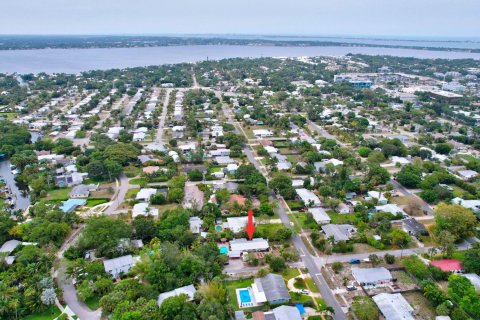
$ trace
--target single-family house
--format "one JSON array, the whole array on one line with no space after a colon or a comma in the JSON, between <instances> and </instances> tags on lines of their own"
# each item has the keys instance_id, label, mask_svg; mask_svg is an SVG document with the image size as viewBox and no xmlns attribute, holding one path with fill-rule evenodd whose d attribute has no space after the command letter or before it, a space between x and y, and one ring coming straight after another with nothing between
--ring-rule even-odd
<instances>
[{"instance_id":1,"label":"single-family house","mask_svg":"<svg viewBox=\"0 0 480 320\"><path fill-rule=\"evenodd\" d=\"M105 271L110 274L113 278L117 278L123 274L128 273L133 266L138 262L140 257L134 257L131 255L128 255L119 257L111 259L105 260L104 259L103 263Z\"/></svg>"},{"instance_id":2,"label":"single-family house","mask_svg":"<svg viewBox=\"0 0 480 320\"><path fill-rule=\"evenodd\" d=\"M187 286L181 287L168 292L161 293L158 297L157 302L159 307L162 304L165 299L175 296L184 295L188 296L187 297L187 301L193 301L196 290L194 286L193 285L189 285Z\"/></svg>"},{"instance_id":3,"label":"single-family house","mask_svg":"<svg viewBox=\"0 0 480 320\"><path fill-rule=\"evenodd\" d=\"M67 201L63 201L62 203L62 207L61 205L60 208L64 213L68 213L73 211L77 208L86 204L86 199L80 199L76 198L78 199L68 199Z\"/></svg>"},{"instance_id":4,"label":"single-family house","mask_svg":"<svg viewBox=\"0 0 480 320\"><path fill-rule=\"evenodd\" d=\"M248 240L244 238L240 238L238 239L234 239L229 242L230 248L231 251L236 252L253 252L268 251L269 247L268 240L261 238L253 238L252 240Z\"/></svg>"},{"instance_id":5,"label":"single-family house","mask_svg":"<svg viewBox=\"0 0 480 320\"><path fill-rule=\"evenodd\" d=\"M323 231L327 238L333 237L335 243L339 242L340 241L348 241L353 233L354 233L354 228L352 225L346 224L327 224L321 226L322 231Z\"/></svg>"},{"instance_id":6,"label":"single-family house","mask_svg":"<svg viewBox=\"0 0 480 320\"><path fill-rule=\"evenodd\" d=\"M152 196L156 194L157 193L157 189L151 188L142 188L137 194L136 196L136 200L144 202L148 202Z\"/></svg>"},{"instance_id":7,"label":"single-family house","mask_svg":"<svg viewBox=\"0 0 480 320\"><path fill-rule=\"evenodd\" d=\"M477 177L478 175L479 174L475 171L471 170L461 170L457 172L457 173L462 180L466 181L470 181Z\"/></svg>"},{"instance_id":8,"label":"single-family house","mask_svg":"<svg viewBox=\"0 0 480 320\"><path fill-rule=\"evenodd\" d=\"M184 199L182 203L182 207L189 209L194 209L199 210L203 208L204 200L204 192L199 189L196 185L191 183L187 183L185 186L184 191Z\"/></svg>"},{"instance_id":9,"label":"single-family house","mask_svg":"<svg viewBox=\"0 0 480 320\"><path fill-rule=\"evenodd\" d=\"M429 234L428 231L424 225L413 218L410 218L402 220L402 226L403 230L409 234L409 235L417 237L417 238L421 236L425 236Z\"/></svg>"},{"instance_id":10,"label":"single-family house","mask_svg":"<svg viewBox=\"0 0 480 320\"><path fill-rule=\"evenodd\" d=\"M90 192L98 190L97 189L97 185L92 184L88 185L80 184L81 185L74 186L70 192L69 193L69 197L72 198L88 198L90 194Z\"/></svg>"},{"instance_id":11,"label":"single-family house","mask_svg":"<svg viewBox=\"0 0 480 320\"><path fill-rule=\"evenodd\" d=\"M152 207L146 202L143 202L135 204L132 210L132 218L136 218L138 216L152 216L156 218L158 218L158 216L159 212L157 208L153 207Z\"/></svg>"},{"instance_id":12,"label":"single-family house","mask_svg":"<svg viewBox=\"0 0 480 320\"><path fill-rule=\"evenodd\" d=\"M330 216L327 214L324 208L316 207L314 208L308 208L308 213L309 211L312 215L315 221L319 224L329 224L331 220Z\"/></svg>"},{"instance_id":13,"label":"single-family house","mask_svg":"<svg viewBox=\"0 0 480 320\"><path fill-rule=\"evenodd\" d=\"M393 280L393 278L389 270L383 267L371 268L361 268L355 267L351 269L352 275L359 284L363 286L383 286L391 284Z\"/></svg>"},{"instance_id":14,"label":"single-family house","mask_svg":"<svg viewBox=\"0 0 480 320\"><path fill-rule=\"evenodd\" d=\"M189 219L189 223L190 231L194 234L200 234L200 233L202 229L203 221L201 218L197 217L190 217Z\"/></svg>"},{"instance_id":15,"label":"single-family house","mask_svg":"<svg viewBox=\"0 0 480 320\"><path fill-rule=\"evenodd\" d=\"M410 305L408 301L399 293L394 294L386 293L381 293L372 297L372 298L377 305L381 313L386 320L414 320L413 313L413 309Z\"/></svg>"},{"instance_id":16,"label":"single-family house","mask_svg":"<svg viewBox=\"0 0 480 320\"><path fill-rule=\"evenodd\" d=\"M254 283L252 285L252 289L255 299L259 303L267 302L270 304L278 304L287 303L291 299L290 294L283 278L281 275L273 274L271 273L263 277L254 279Z\"/></svg>"},{"instance_id":17,"label":"single-family house","mask_svg":"<svg viewBox=\"0 0 480 320\"><path fill-rule=\"evenodd\" d=\"M303 188L298 188L300 189L295 189L295 190L297 194L305 204L306 206L315 207L321 206L321 202L319 198L311 191L307 189Z\"/></svg>"}]
</instances>

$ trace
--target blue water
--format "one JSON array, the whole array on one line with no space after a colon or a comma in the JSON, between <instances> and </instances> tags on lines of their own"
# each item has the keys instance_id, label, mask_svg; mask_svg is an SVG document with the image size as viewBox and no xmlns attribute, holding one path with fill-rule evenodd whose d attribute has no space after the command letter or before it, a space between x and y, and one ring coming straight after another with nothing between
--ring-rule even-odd
<instances>
[{"instance_id":1,"label":"blue water","mask_svg":"<svg viewBox=\"0 0 480 320\"><path fill-rule=\"evenodd\" d=\"M239 293L240 299L242 304L245 303L250 303L251 301L251 299L249 291L246 289L242 289L244 290L240 290Z\"/></svg>"},{"instance_id":2,"label":"blue water","mask_svg":"<svg viewBox=\"0 0 480 320\"><path fill-rule=\"evenodd\" d=\"M214 60L229 58L288 57L311 56L343 56L347 54L386 55L403 57L456 59L465 58L480 59L480 53L407 49L364 47L346 47L331 45L333 46L317 47L241 46L228 45L180 46L129 48L70 49L9 50L0 51L0 72L12 73L16 72L20 74L45 72L46 73L77 73L90 70L103 70L116 68L139 67L153 65L170 64L186 62L196 62L209 59Z\"/></svg>"},{"instance_id":3,"label":"blue water","mask_svg":"<svg viewBox=\"0 0 480 320\"><path fill-rule=\"evenodd\" d=\"M228 254L228 250L229 251L227 247L226 246L222 246L221 248L220 246L220 254L224 254L224 255Z\"/></svg>"}]
</instances>

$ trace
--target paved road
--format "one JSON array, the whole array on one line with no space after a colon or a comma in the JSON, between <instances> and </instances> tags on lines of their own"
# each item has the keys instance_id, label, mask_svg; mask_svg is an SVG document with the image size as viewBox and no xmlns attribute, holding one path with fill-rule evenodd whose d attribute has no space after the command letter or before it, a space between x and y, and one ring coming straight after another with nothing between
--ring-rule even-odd
<instances>
[{"instance_id":1,"label":"paved road","mask_svg":"<svg viewBox=\"0 0 480 320\"><path fill-rule=\"evenodd\" d=\"M320 135L325 138L335 140L337 143L338 144L343 147L346 147L346 144L340 141L334 136L330 134L325 130L324 130L318 125L312 121L311 120L307 120L307 124L311 127Z\"/></svg>"},{"instance_id":2,"label":"paved road","mask_svg":"<svg viewBox=\"0 0 480 320\"><path fill-rule=\"evenodd\" d=\"M327 305L331 306L335 310L334 319L339 320L346 320L347 318L345 314L328 285L322 274L320 269L315 261L316 260L309 252L299 235L295 234L292 237L292 242L300 253L303 262L315 284L319 290L322 297L325 301ZM277 208L277 213L285 226L291 229L291 224L285 209L283 205L284 201L277 201L279 204ZM281 196L277 196L277 199L273 198L272 200L275 201L278 199L282 200Z\"/></svg>"},{"instance_id":3,"label":"paved road","mask_svg":"<svg viewBox=\"0 0 480 320\"><path fill-rule=\"evenodd\" d=\"M60 249L56 254L57 261L59 261L58 270L53 269L53 273L58 285L62 289L63 295L63 299L71 310L77 315L80 320L99 320L101 317L101 309L93 311L77 297L76 291L71 279L65 274L66 268L66 262L63 258L63 253L76 242L77 239L85 225L81 225L62 245Z\"/></svg>"},{"instance_id":4,"label":"paved road","mask_svg":"<svg viewBox=\"0 0 480 320\"><path fill-rule=\"evenodd\" d=\"M389 182L397 189L401 191L403 193L408 196L411 196L416 198L422 203L421 206L422 210L426 212L430 215L432 215L434 211L433 210L431 206L422 199L416 195L412 193L402 185L398 182L395 180L391 179Z\"/></svg>"},{"instance_id":5,"label":"paved road","mask_svg":"<svg viewBox=\"0 0 480 320\"><path fill-rule=\"evenodd\" d=\"M112 200L110 205L105 212L105 214L109 215L114 213L123 202L125 198L126 194L129 189L134 187L135 186L130 185L126 176L122 171L118 179L118 185L117 190Z\"/></svg>"},{"instance_id":6,"label":"paved road","mask_svg":"<svg viewBox=\"0 0 480 320\"><path fill-rule=\"evenodd\" d=\"M303 262L315 284L319 290L321 295L325 302L335 310L334 319L339 320L346 320L347 318L339 303L330 289L319 268L315 262L315 258L310 254L299 235L295 234L292 237L292 242L300 253ZM288 228L292 228L289 218L284 207L284 201L279 201L273 197L274 193L271 191L271 200L278 203L277 212L283 224ZM264 168L255 158L249 146L245 144L244 151L251 163L255 166L258 171L262 173L267 180L269 180L268 175ZM231 112L223 103L222 105L223 113L230 123L234 124L233 118ZM240 132L235 125L235 132L240 135ZM279 200L283 200L279 195ZM217 97L220 95L216 92ZM247 139L249 138L243 133Z\"/></svg>"},{"instance_id":7,"label":"paved road","mask_svg":"<svg viewBox=\"0 0 480 320\"><path fill-rule=\"evenodd\" d=\"M156 141L158 143L162 143L163 134L164 132L165 122L167 111L169 101L170 97L171 89L167 89L164 102L162 111L159 123L157 130L157 134Z\"/></svg>"}]
</instances>

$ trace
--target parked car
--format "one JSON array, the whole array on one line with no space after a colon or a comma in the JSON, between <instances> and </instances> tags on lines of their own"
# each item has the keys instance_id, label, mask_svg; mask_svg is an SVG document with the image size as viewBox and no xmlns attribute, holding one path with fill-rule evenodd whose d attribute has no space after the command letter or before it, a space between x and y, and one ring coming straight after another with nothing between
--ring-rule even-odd
<instances>
[{"instance_id":1,"label":"parked car","mask_svg":"<svg viewBox=\"0 0 480 320\"><path fill-rule=\"evenodd\" d=\"M354 286L352 285L347 285L346 288L347 291L354 291L358 289Z\"/></svg>"},{"instance_id":2,"label":"parked car","mask_svg":"<svg viewBox=\"0 0 480 320\"><path fill-rule=\"evenodd\" d=\"M350 259L349 262L351 264L359 264L362 262L358 259Z\"/></svg>"},{"instance_id":3,"label":"parked car","mask_svg":"<svg viewBox=\"0 0 480 320\"><path fill-rule=\"evenodd\" d=\"M302 294L306 294L306 295L310 294L310 291L305 289L302 289L301 292Z\"/></svg>"}]
</instances>

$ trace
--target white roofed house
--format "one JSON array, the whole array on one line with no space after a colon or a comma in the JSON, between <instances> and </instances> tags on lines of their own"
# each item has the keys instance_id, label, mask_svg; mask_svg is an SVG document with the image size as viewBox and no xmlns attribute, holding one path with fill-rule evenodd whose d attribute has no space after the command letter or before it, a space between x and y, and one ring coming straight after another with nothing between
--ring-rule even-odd
<instances>
[{"instance_id":1,"label":"white roofed house","mask_svg":"<svg viewBox=\"0 0 480 320\"><path fill-rule=\"evenodd\" d=\"M400 293L392 294L386 293L382 293L372 297L374 301L377 305L382 315L384 316L385 320L414 320L413 313L413 309L405 298Z\"/></svg>"},{"instance_id":2,"label":"white roofed house","mask_svg":"<svg viewBox=\"0 0 480 320\"><path fill-rule=\"evenodd\" d=\"M246 226L248 222L248 217L244 216L245 217L229 217L228 216L227 221L224 225L224 227L229 229L234 233L238 233L242 231ZM254 217L251 218L253 218L253 222L255 222Z\"/></svg>"},{"instance_id":3,"label":"white roofed house","mask_svg":"<svg viewBox=\"0 0 480 320\"><path fill-rule=\"evenodd\" d=\"M388 199L385 196L383 192L373 191L369 191L368 190L366 198L364 199L368 201L372 199L377 199L377 203L380 205L383 205L388 203Z\"/></svg>"},{"instance_id":4,"label":"white roofed house","mask_svg":"<svg viewBox=\"0 0 480 320\"><path fill-rule=\"evenodd\" d=\"M202 230L203 221L201 218L197 217L190 217L189 219L189 223L190 231L194 234L200 234Z\"/></svg>"},{"instance_id":5,"label":"white roofed house","mask_svg":"<svg viewBox=\"0 0 480 320\"><path fill-rule=\"evenodd\" d=\"M167 292L161 293L158 297L157 302L159 306L162 304L165 299L176 296L182 295L186 295L187 297L187 301L193 301L196 290L194 286L193 285L190 285L182 287Z\"/></svg>"},{"instance_id":6,"label":"white roofed house","mask_svg":"<svg viewBox=\"0 0 480 320\"><path fill-rule=\"evenodd\" d=\"M256 137L272 137L273 135L273 134L270 130L264 129L256 129L252 131Z\"/></svg>"},{"instance_id":7,"label":"white roofed house","mask_svg":"<svg viewBox=\"0 0 480 320\"><path fill-rule=\"evenodd\" d=\"M378 212L385 212L390 213L395 216L400 213L403 217L407 216L406 212L401 208L395 204L386 204L384 205L375 206L375 211Z\"/></svg>"},{"instance_id":8,"label":"white roofed house","mask_svg":"<svg viewBox=\"0 0 480 320\"><path fill-rule=\"evenodd\" d=\"M250 241L244 238L239 238L241 239L234 239L229 242L231 251L242 252L247 252L268 251L269 249L269 245L268 240L261 238L254 238Z\"/></svg>"},{"instance_id":9,"label":"white roofed house","mask_svg":"<svg viewBox=\"0 0 480 320\"><path fill-rule=\"evenodd\" d=\"M479 214L480 212L480 200L465 200L461 198L457 197L453 199L452 198L451 203L456 204L458 204L464 207L465 208L472 210L474 213Z\"/></svg>"},{"instance_id":10,"label":"white roofed house","mask_svg":"<svg viewBox=\"0 0 480 320\"><path fill-rule=\"evenodd\" d=\"M146 134L143 132L136 132L135 134L134 132L133 139L131 139L135 142L140 142L145 140Z\"/></svg>"},{"instance_id":11,"label":"white roofed house","mask_svg":"<svg viewBox=\"0 0 480 320\"><path fill-rule=\"evenodd\" d=\"M152 216L156 218L158 217L159 212L157 208L152 207L146 202L141 202L143 203L139 203L135 204L132 210L132 218L134 218L138 216Z\"/></svg>"},{"instance_id":12,"label":"white roofed house","mask_svg":"<svg viewBox=\"0 0 480 320\"><path fill-rule=\"evenodd\" d=\"M315 221L319 224L326 224L330 223L331 219L327 213L326 213L325 209L317 207L318 208L309 208L308 211L309 212L311 213Z\"/></svg>"},{"instance_id":13,"label":"white roofed house","mask_svg":"<svg viewBox=\"0 0 480 320\"><path fill-rule=\"evenodd\" d=\"M296 193L305 204L306 206L315 207L321 206L321 200L311 191L307 189L301 188L299 189L295 189Z\"/></svg>"},{"instance_id":14,"label":"white roofed house","mask_svg":"<svg viewBox=\"0 0 480 320\"><path fill-rule=\"evenodd\" d=\"M478 175L479 174L475 171L471 170L461 170L457 172L460 178L466 181L470 181L477 177Z\"/></svg>"},{"instance_id":15,"label":"white roofed house","mask_svg":"<svg viewBox=\"0 0 480 320\"><path fill-rule=\"evenodd\" d=\"M111 259L105 260L103 262L105 271L110 274L113 278L117 278L124 274L128 273L133 266L140 260L140 257L134 257L131 255L123 256Z\"/></svg>"},{"instance_id":16,"label":"white roofed house","mask_svg":"<svg viewBox=\"0 0 480 320\"><path fill-rule=\"evenodd\" d=\"M157 189L151 188L143 188L138 192L136 196L136 200L140 201L147 202L149 201L151 197L157 193Z\"/></svg>"},{"instance_id":17,"label":"white roofed house","mask_svg":"<svg viewBox=\"0 0 480 320\"><path fill-rule=\"evenodd\" d=\"M393 279L391 273L387 269L383 267L373 268L361 268L355 267L351 269L352 275L359 284L363 286L373 287L378 286L385 286L392 283Z\"/></svg>"}]
</instances>

